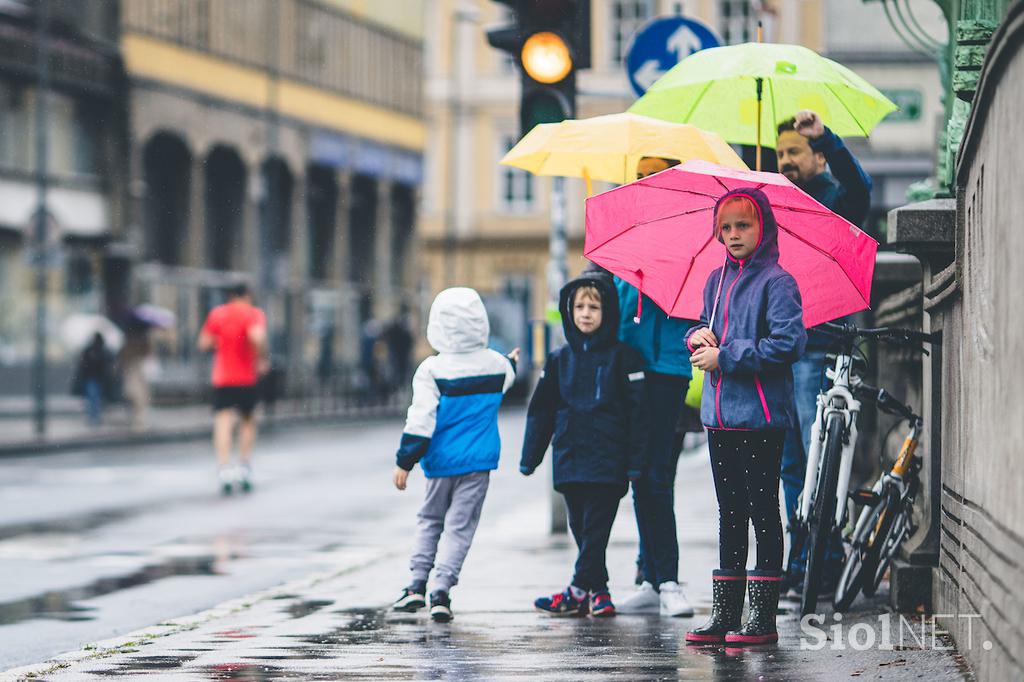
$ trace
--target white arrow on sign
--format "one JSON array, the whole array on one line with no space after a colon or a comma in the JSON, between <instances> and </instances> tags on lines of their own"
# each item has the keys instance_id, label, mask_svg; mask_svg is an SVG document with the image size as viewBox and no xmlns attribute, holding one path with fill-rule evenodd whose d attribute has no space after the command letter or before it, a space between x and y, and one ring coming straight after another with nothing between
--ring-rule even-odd
<instances>
[{"instance_id":1,"label":"white arrow on sign","mask_svg":"<svg viewBox=\"0 0 1024 682\"><path fill-rule=\"evenodd\" d=\"M669 38L666 43L668 50L675 53L678 61L701 49L703 44L699 37L687 26L681 25Z\"/></svg>"},{"instance_id":2,"label":"white arrow on sign","mask_svg":"<svg viewBox=\"0 0 1024 682\"><path fill-rule=\"evenodd\" d=\"M666 72L660 68L660 64L658 60L651 59L644 62L642 66L634 73L634 79L644 90L648 89Z\"/></svg>"}]
</instances>

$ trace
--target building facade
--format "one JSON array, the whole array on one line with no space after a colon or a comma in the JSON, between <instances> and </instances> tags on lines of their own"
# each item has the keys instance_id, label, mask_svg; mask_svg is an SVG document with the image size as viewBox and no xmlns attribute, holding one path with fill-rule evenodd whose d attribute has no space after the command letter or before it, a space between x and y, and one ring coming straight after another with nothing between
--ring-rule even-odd
<instances>
[{"instance_id":1,"label":"building facade","mask_svg":"<svg viewBox=\"0 0 1024 682\"><path fill-rule=\"evenodd\" d=\"M45 30L50 84L45 98L45 127L38 126L41 100L37 84L38 2L14 0L0 4L0 372L2 393L28 393L30 381L29 369L35 349L35 271L44 267L49 314L46 330L46 355L52 366L46 383L53 389L66 389L71 351L60 344L59 321L72 314L102 312L106 306L107 246L126 207L117 187L124 186L125 126L125 88L118 53L117 7L112 3L50 2ZM46 233L41 257L36 248L38 138L46 140Z\"/></svg>"},{"instance_id":2,"label":"building facade","mask_svg":"<svg viewBox=\"0 0 1024 682\"><path fill-rule=\"evenodd\" d=\"M250 283L267 311L275 363L286 368L294 386L337 368L358 368L367 331L418 307L414 229L426 134L421 94L422 32L419 13L399 14L363 2L300 0L135 0L121 4L121 46L129 87L129 215L120 235L126 256L125 281L118 283L131 302L148 301L176 311L179 325L162 344L165 371L187 384L195 373L194 340L206 311L222 299L225 287L240 280Z\"/></svg>"},{"instance_id":3,"label":"building facade","mask_svg":"<svg viewBox=\"0 0 1024 682\"><path fill-rule=\"evenodd\" d=\"M551 180L497 165L503 154L518 140L519 75L509 57L486 43L486 29L508 23L508 7L490 0L429 0L426 4L426 103L432 145L427 152L422 228L426 278L431 290L458 283L477 287L499 314L494 315L499 345L526 345L528 320L543 318L546 299ZM681 13L704 21L727 45L756 40L758 20L764 24L764 41L801 44L848 64L879 87L908 104L903 116L882 122L869 140L849 141L876 182L870 228L878 235L884 228L885 211L903 202L908 186L932 174L935 132L942 112L941 87L935 62L911 52L890 28L880 5L856 2L830 3L817 0L782 0L758 2L747 0L591 0L592 67L578 74L577 116L581 118L624 111L635 99L622 63L635 31L653 17ZM581 180L566 181L570 274L586 266L582 254L585 188ZM933 12L921 20L930 27L934 22ZM610 187L595 182L595 192Z\"/></svg>"}]
</instances>

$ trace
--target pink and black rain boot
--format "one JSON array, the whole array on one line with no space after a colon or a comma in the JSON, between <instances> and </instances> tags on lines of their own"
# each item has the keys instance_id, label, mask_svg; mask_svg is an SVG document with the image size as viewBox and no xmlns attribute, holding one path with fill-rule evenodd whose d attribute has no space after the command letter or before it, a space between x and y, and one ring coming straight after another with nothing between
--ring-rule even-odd
<instances>
[{"instance_id":1,"label":"pink and black rain boot","mask_svg":"<svg viewBox=\"0 0 1024 682\"><path fill-rule=\"evenodd\" d=\"M713 602L711 615L708 621L702 626L686 633L685 642L698 644L707 643L724 643L727 632L740 628L744 596L746 589L746 571L721 569L713 571Z\"/></svg>"},{"instance_id":2,"label":"pink and black rain boot","mask_svg":"<svg viewBox=\"0 0 1024 682\"><path fill-rule=\"evenodd\" d=\"M755 645L774 643L779 640L776 625L776 616L780 593L782 574L778 571L748 571L747 576L749 595L749 611L747 621L737 630L725 635L725 644L734 646Z\"/></svg>"}]
</instances>

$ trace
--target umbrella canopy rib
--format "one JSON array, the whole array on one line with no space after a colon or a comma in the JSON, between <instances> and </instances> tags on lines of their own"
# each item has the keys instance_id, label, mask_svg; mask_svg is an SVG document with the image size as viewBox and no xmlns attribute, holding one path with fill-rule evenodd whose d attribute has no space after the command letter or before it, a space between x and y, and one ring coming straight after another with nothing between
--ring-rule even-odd
<instances>
[{"instance_id":1,"label":"umbrella canopy rib","mask_svg":"<svg viewBox=\"0 0 1024 682\"><path fill-rule=\"evenodd\" d=\"M844 268L832 254L811 243L780 223L777 223L778 228L797 240L806 245L833 262L844 275L853 287L863 302L869 306L869 302L865 298Z\"/></svg>"},{"instance_id":2,"label":"umbrella canopy rib","mask_svg":"<svg viewBox=\"0 0 1024 682\"><path fill-rule=\"evenodd\" d=\"M707 239L698 252L691 257L689 268L688 268L671 306L670 310L674 310L678 303L689 277L693 270L693 267L697 259L707 248L715 240L713 236Z\"/></svg>"},{"instance_id":3,"label":"umbrella canopy rib","mask_svg":"<svg viewBox=\"0 0 1024 682\"><path fill-rule=\"evenodd\" d=\"M825 83L827 88L839 102L854 121L865 137L869 135L868 131L864 130L864 127L859 118L856 117L850 109L842 97L841 98L830 83Z\"/></svg>"}]
</instances>

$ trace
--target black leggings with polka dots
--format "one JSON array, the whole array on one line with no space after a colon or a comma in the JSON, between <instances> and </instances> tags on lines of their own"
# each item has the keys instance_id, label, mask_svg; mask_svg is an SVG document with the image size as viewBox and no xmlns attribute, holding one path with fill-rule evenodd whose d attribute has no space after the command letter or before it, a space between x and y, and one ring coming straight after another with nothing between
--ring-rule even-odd
<instances>
[{"instance_id":1,"label":"black leggings with polka dots","mask_svg":"<svg viewBox=\"0 0 1024 682\"><path fill-rule=\"evenodd\" d=\"M748 551L748 522L752 521L755 532L757 561L756 570L781 571L783 555L783 539L779 501L780 467L785 431L777 429L750 431L735 431L708 429L708 436L712 467L719 507L720 521L720 569L745 570Z\"/></svg>"}]
</instances>

